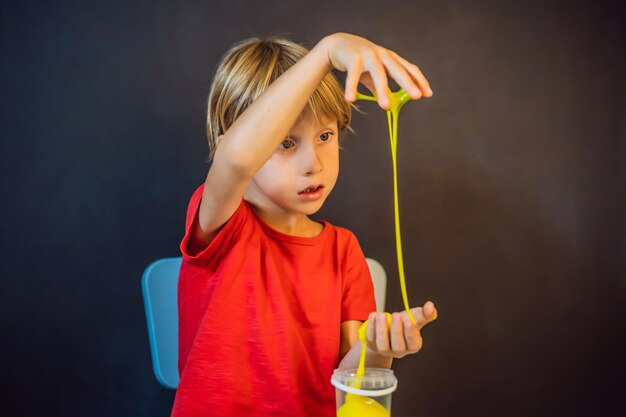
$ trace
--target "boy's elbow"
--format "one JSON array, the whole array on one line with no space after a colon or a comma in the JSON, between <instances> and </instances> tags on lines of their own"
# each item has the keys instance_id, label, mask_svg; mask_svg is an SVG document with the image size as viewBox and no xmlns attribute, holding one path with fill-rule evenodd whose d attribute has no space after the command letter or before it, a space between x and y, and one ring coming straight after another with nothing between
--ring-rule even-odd
<instances>
[{"instance_id":1,"label":"boy's elbow","mask_svg":"<svg viewBox=\"0 0 626 417\"><path fill-rule=\"evenodd\" d=\"M231 175L241 180L250 180L255 174L258 169L254 164L256 159L246 151L234 146L230 146L217 150L213 159L213 165L218 164L225 168L229 173Z\"/></svg>"},{"instance_id":2,"label":"boy's elbow","mask_svg":"<svg viewBox=\"0 0 626 417\"><path fill-rule=\"evenodd\" d=\"M236 158L228 161L228 168L231 173L237 180L242 181L248 182L252 179L258 170L258 167L255 167L251 161L249 161L245 158Z\"/></svg>"}]
</instances>

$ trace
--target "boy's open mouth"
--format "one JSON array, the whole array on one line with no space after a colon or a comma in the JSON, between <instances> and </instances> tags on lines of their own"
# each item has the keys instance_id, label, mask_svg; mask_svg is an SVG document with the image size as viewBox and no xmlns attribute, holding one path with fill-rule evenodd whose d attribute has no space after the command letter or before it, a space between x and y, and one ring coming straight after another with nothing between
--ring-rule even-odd
<instances>
[{"instance_id":1,"label":"boy's open mouth","mask_svg":"<svg viewBox=\"0 0 626 417\"><path fill-rule=\"evenodd\" d=\"M297 193L300 194L304 194L313 193L325 187L321 184L317 185L314 185L310 186L303 190Z\"/></svg>"}]
</instances>

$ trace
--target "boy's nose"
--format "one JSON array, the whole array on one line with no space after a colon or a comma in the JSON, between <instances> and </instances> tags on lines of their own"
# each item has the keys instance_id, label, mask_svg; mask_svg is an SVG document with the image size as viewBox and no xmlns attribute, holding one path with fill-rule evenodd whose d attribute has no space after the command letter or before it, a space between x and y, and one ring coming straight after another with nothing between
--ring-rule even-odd
<instances>
[{"instance_id":1,"label":"boy's nose","mask_svg":"<svg viewBox=\"0 0 626 417\"><path fill-rule=\"evenodd\" d=\"M321 159L318 154L317 149L315 149L315 146L304 146L302 150L303 152L302 161L305 173L305 175L313 175L323 170L323 164Z\"/></svg>"}]
</instances>

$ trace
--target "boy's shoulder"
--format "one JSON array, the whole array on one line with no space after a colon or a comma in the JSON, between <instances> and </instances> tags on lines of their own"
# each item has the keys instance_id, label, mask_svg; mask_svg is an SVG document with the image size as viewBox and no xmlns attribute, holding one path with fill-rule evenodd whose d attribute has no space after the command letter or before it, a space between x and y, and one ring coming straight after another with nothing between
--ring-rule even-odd
<instances>
[{"instance_id":1,"label":"boy's shoulder","mask_svg":"<svg viewBox=\"0 0 626 417\"><path fill-rule=\"evenodd\" d=\"M349 229L345 227L336 225L327 221L323 221L325 227L328 226L334 230L337 234L343 237L356 240L356 237L354 233Z\"/></svg>"},{"instance_id":2,"label":"boy's shoulder","mask_svg":"<svg viewBox=\"0 0 626 417\"><path fill-rule=\"evenodd\" d=\"M325 229L328 229L329 235L333 235L333 237L339 247L343 247L349 251L351 251L357 248L360 249L360 245L356 236L353 231L345 227L336 225L331 223L327 221L321 221L324 225Z\"/></svg>"}]
</instances>

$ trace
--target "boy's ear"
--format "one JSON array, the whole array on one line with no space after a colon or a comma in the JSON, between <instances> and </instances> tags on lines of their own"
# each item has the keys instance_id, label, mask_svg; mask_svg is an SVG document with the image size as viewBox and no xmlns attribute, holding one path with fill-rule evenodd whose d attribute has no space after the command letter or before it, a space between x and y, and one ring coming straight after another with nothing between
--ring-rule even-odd
<instances>
[{"instance_id":1,"label":"boy's ear","mask_svg":"<svg viewBox=\"0 0 626 417\"><path fill-rule=\"evenodd\" d=\"M216 140L216 147L220 145L218 144L220 144L223 137L223 135L219 135Z\"/></svg>"}]
</instances>

